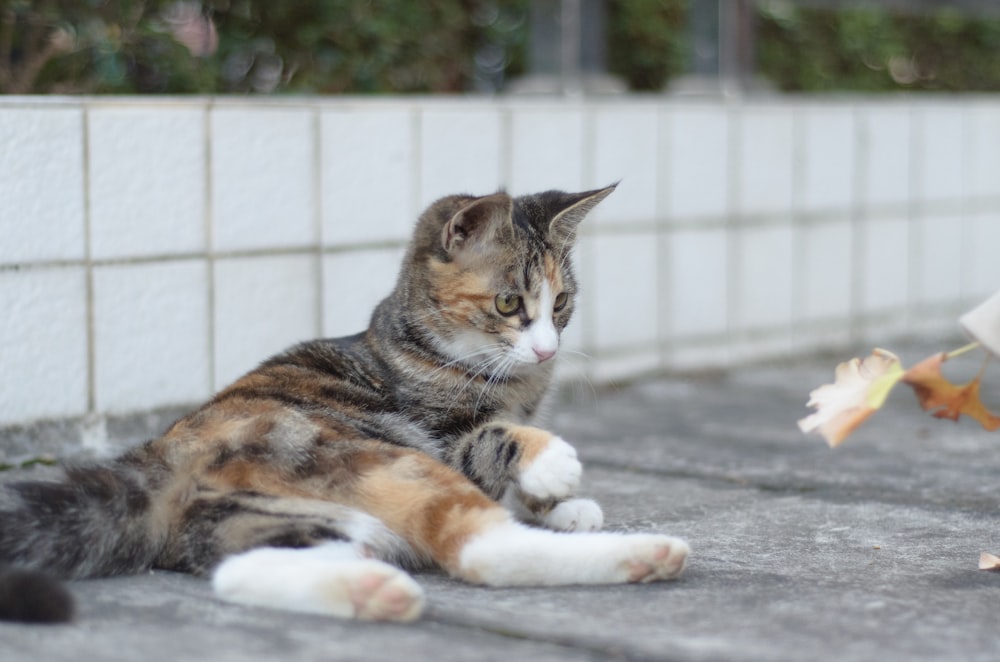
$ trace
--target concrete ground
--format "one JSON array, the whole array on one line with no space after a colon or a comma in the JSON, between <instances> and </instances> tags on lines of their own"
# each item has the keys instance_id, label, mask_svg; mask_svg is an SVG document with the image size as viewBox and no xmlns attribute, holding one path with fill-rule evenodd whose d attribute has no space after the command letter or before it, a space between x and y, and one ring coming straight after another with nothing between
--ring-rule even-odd
<instances>
[{"instance_id":1,"label":"concrete ground","mask_svg":"<svg viewBox=\"0 0 1000 662\"><path fill-rule=\"evenodd\" d=\"M970 421L955 424L922 414L907 388L899 386L887 405L840 448L831 451L818 437L804 437L795 426L810 389L830 380L838 358L829 356L708 376L663 379L593 392L584 388L557 408L550 427L576 444L587 468L584 492L602 503L609 530L666 532L688 538L694 553L680 581L649 585L523 589L490 589L465 585L436 574L419 575L430 605L420 622L408 625L354 623L229 605L215 601L204 581L164 572L71 584L79 602L76 622L62 626L0 625L0 660L144 660L473 660L1000 660L1000 574L976 569L980 551L1000 552L1000 433L989 434ZM904 351L904 363L911 364L939 347ZM1000 410L1000 388L985 389L983 398ZM1000 366L994 365L986 380L1000 383Z\"/></svg>"}]
</instances>

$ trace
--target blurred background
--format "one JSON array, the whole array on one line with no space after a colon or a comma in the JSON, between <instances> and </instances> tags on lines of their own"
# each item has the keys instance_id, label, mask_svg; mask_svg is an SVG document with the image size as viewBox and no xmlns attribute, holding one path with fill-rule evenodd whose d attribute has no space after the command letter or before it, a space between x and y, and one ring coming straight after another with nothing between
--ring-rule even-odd
<instances>
[{"instance_id":1,"label":"blurred background","mask_svg":"<svg viewBox=\"0 0 1000 662\"><path fill-rule=\"evenodd\" d=\"M471 0L299 0L293 3L264 0L1 0L0 5L0 92L17 94L418 93L493 92L531 88L532 77L610 74L624 90L649 92L685 86L686 78L716 73L739 78L744 86L759 86L784 91L995 91L1000 89L1000 3L990 0Z\"/></svg>"}]
</instances>

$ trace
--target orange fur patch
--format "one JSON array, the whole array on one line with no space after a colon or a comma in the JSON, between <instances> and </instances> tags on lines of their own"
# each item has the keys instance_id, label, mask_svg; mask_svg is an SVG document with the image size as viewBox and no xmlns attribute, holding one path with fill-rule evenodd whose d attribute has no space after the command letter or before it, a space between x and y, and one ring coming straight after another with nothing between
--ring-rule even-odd
<instances>
[{"instance_id":1,"label":"orange fur patch","mask_svg":"<svg viewBox=\"0 0 1000 662\"><path fill-rule=\"evenodd\" d=\"M552 433L539 428L528 426L510 426L510 432L517 441L521 449L521 455L518 468L522 471L526 470L545 449L554 437Z\"/></svg>"}]
</instances>

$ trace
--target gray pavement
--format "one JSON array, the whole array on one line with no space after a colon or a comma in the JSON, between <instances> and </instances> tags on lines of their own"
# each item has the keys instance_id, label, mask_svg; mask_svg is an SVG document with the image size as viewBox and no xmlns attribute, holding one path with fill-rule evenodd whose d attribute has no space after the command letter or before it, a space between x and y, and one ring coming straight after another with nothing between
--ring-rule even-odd
<instances>
[{"instance_id":1,"label":"gray pavement","mask_svg":"<svg viewBox=\"0 0 1000 662\"><path fill-rule=\"evenodd\" d=\"M719 374L667 378L607 389L578 388L555 407L550 427L577 446L586 466L584 492L601 502L609 530L662 531L687 538L694 550L688 570L680 581L649 585L528 589L490 589L464 585L434 573L419 575L430 605L421 621L408 625L354 623L228 605L214 601L205 581L165 572L71 584L79 602L76 622L62 626L0 625L0 660L380 660L842 660L1000 660L1000 574L976 569L980 551L1000 552L1000 433L987 433L971 422L938 421L921 412L909 391L899 387L885 407L840 448L832 451L817 437L804 437L795 426L809 391L832 377L833 366L849 352ZM903 359L909 364L945 345L904 346ZM1000 408L1000 388L984 388L984 399ZM948 368L974 374L979 364ZM986 379L1000 385L1000 365Z\"/></svg>"}]
</instances>

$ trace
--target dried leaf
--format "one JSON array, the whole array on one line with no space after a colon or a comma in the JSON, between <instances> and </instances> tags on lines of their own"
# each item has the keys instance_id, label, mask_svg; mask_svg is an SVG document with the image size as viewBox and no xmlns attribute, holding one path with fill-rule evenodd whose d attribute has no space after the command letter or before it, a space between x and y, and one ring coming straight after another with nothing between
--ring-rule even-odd
<instances>
[{"instance_id":1,"label":"dried leaf","mask_svg":"<svg viewBox=\"0 0 1000 662\"><path fill-rule=\"evenodd\" d=\"M876 348L871 355L863 359L855 358L836 367L834 383L824 385L811 392L807 406L817 409L815 413L797 422L803 432L818 431L831 447L836 447L879 408L883 405L890 391L904 374L899 359L894 353Z\"/></svg>"},{"instance_id":2,"label":"dried leaf","mask_svg":"<svg viewBox=\"0 0 1000 662\"><path fill-rule=\"evenodd\" d=\"M964 414L975 419L986 429L992 431L1000 429L1000 418L989 411L982 402L979 395L980 380L978 376L970 382L959 386L947 380L941 373L941 367L948 357L944 352L928 358L905 371L901 379L912 386L922 408L937 417L957 421L960 415Z\"/></svg>"},{"instance_id":3,"label":"dried leaf","mask_svg":"<svg viewBox=\"0 0 1000 662\"><path fill-rule=\"evenodd\" d=\"M982 552L980 556L979 565L979 570L1000 570L1000 557L987 552Z\"/></svg>"}]
</instances>

